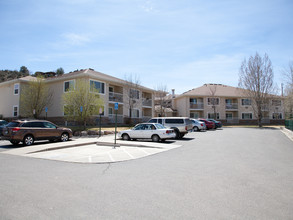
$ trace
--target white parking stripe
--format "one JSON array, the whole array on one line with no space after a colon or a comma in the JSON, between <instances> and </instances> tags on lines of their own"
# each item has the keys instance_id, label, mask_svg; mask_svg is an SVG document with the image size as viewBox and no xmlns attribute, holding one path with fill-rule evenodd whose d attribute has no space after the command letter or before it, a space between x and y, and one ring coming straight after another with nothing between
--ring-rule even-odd
<instances>
[{"instance_id":1,"label":"white parking stripe","mask_svg":"<svg viewBox=\"0 0 293 220\"><path fill-rule=\"evenodd\" d=\"M150 155L150 153L149 153L144 150L140 148L138 148L139 150L143 152L147 155Z\"/></svg>"},{"instance_id":2,"label":"white parking stripe","mask_svg":"<svg viewBox=\"0 0 293 220\"><path fill-rule=\"evenodd\" d=\"M108 155L111 161L114 162L115 161L111 154L109 152Z\"/></svg>"},{"instance_id":3,"label":"white parking stripe","mask_svg":"<svg viewBox=\"0 0 293 220\"><path fill-rule=\"evenodd\" d=\"M135 157L133 156L128 152L124 149L123 150L124 152L130 156L128 157L132 157L130 158L135 159Z\"/></svg>"}]
</instances>

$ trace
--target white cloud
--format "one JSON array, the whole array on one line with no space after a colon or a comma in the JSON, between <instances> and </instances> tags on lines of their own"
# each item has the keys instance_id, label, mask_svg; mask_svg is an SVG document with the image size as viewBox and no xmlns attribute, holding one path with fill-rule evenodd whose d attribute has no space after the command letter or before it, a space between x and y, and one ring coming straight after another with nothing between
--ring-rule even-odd
<instances>
[{"instance_id":1,"label":"white cloud","mask_svg":"<svg viewBox=\"0 0 293 220\"><path fill-rule=\"evenodd\" d=\"M65 40L66 45L67 44L74 45L82 45L88 42L90 42L90 37L86 35L79 34L73 33L66 33L62 35Z\"/></svg>"}]
</instances>

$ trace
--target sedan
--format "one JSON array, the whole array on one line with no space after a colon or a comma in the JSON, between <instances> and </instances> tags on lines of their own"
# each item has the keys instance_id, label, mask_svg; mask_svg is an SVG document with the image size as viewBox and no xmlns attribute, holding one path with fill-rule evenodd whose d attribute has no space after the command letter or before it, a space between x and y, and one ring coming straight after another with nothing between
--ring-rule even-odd
<instances>
[{"instance_id":1,"label":"sedan","mask_svg":"<svg viewBox=\"0 0 293 220\"><path fill-rule=\"evenodd\" d=\"M211 121L209 121L205 119L197 119L200 121L205 123L206 124L206 128L207 130L210 129L215 129L215 123Z\"/></svg>"},{"instance_id":2,"label":"sedan","mask_svg":"<svg viewBox=\"0 0 293 220\"><path fill-rule=\"evenodd\" d=\"M191 119L193 127L193 131L197 131L206 130L206 126L205 123L195 119Z\"/></svg>"},{"instance_id":3,"label":"sedan","mask_svg":"<svg viewBox=\"0 0 293 220\"><path fill-rule=\"evenodd\" d=\"M222 127L222 123L219 121L213 119L209 119L207 120L215 123L215 129L220 128Z\"/></svg>"},{"instance_id":4,"label":"sedan","mask_svg":"<svg viewBox=\"0 0 293 220\"><path fill-rule=\"evenodd\" d=\"M176 135L173 129L168 129L162 125L157 123L140 123L142 124L138 124L132 129L128 130L120 131L118 135L120 137L124 140L149 139L150 139L155 142L164 141L167 139L175 138Z\"/></svg>"}]
</instances>

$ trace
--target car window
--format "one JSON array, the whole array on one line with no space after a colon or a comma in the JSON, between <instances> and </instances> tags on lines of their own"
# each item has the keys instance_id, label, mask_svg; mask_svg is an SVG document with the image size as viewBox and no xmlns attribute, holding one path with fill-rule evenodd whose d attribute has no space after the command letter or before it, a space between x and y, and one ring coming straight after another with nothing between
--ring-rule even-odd
<instances>
[{"instance_id":1,"label":"car window","mask_svg":"<svg viewBox=\"0 0 293 220\"><path fill-rule=\"evenodd\" d=\"M154 125L150 124L146 124L145 126L145 130L155 130L156 129Z\"/></svg>"},{"instance_id":2,"label":"car window","mask_svg":"<svg viewBox=\"0 0 293 220\"><path fill-rule=\"evenodd\" d=\"M184 120L182 119L165 119L165 123L176 124L183 124L184 122Z\"/></svg>"},{"instance_id":3,"label":"car window","mask_svg":"<svg viewBox=\"0 0 293 220\"><path fill-rule=\"evenodd\" d=\"M39 128L44 127L44 126L43 122L26 122L28 123L24 123L21 127L28 127Z\"/></svg>"},{"instance_id":4,"label":"car window","mask_svg":"<svg viewBox=\"0 0 293 220\"><path fill-rule=\"evenodd\" d=\"M144 124L141 124L137 125L135 128L134 126L134 130L144 130L145 129L145 125Z\"/></svg>"},{"instance_id":5,"label":"car window","mask_svg":"<svg viewBox=\"0 0 293 220\"><path fill-rule=\"evenodd\" d=\"M158 129L165 129L165 127L161 124L155 124Z\"/></svg>"},{"instance_id":6,"label":"car window","mask_svg":"<svg viewBox=\"0 0 293 220\"><path fill-rule=\"evenodd\" d=\"M158 119L158 123L161 124L162 124L162 119Z\"/></svg>"},{"instance_id":7,"label":"car window","mask_svg":"<svg viewBox=\"0 0 293 220\"><path fill-rule=\"evenodd\" d=\"M55 128L57 127L53 124L48 122L42 122L44 123L44 127L47 128Z\"/></svg>"},{"instance_id":8,"label":"car window","mask_svg":"<svg viewBox=\"0 0 293 220\"><path fill-rule=\"evenodd\" d=\"M18 122L11 122L7 124L7 127L19 127L20 123Z\"/></svg>"},{"instance_id":9,"label":"car window","mask_svg":"<svg viewBox=\"0 0 293 220\"><path fill-rule=\"evenodd\" d=\"M149 123L156 123L157 121L157 119L153 119L149 120Z\"/></svg>"}]
</instances>

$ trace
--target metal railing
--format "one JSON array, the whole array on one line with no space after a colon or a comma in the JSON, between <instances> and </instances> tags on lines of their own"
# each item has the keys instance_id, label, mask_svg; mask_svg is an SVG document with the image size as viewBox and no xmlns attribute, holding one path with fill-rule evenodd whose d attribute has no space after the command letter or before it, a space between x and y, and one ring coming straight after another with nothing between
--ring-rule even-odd
<instances>
[{"instance_id":1,"label":"metal railing","mask_svg":"<svg viewBox=\"0 0 293 220\"><path fill-rule=\"evenodd\" d=\"M226 104L226 109L233 110L237 110L238 108L238 103L232 103L230 104Z\"/></svg>"},{"instance_id":2,"label":"metal railing","mask_svg":"<svg viewBox=\"0 0 293 220\"><path fill-rule=\"evenodd\" d=\"M190 109L204 109L204 104L203 103L199 103L195 104L194 103L190 103Z\"/></svg>"},{"instance_id":3,"label":"metal railing","mask_svg":"<svg viewBox=\"0 0 293 220\"><path fill-rule=\"evenodd\" d=\"M145 106L152 107L152 99L143 99L142 101L142 105Z\"/></svg>"},{"instance_id":4,"label":"metal railing","mask_svg":"<svg viewBox=\"0 0 293 220\"><path fill-rule=\"evenodd\" d=\"M109 101L116 102L124 103L123 102L123 94L119 93L109 92Z\"/></svg>"}]
</instances>

